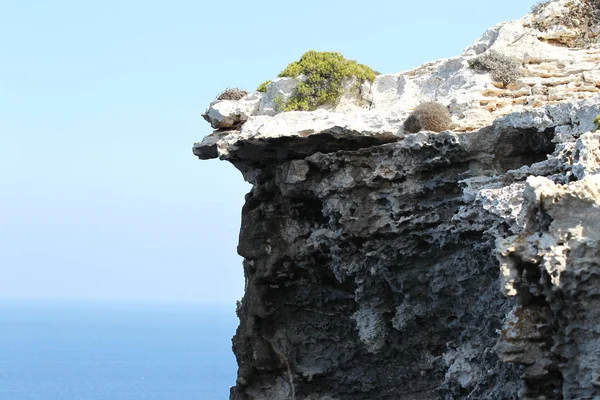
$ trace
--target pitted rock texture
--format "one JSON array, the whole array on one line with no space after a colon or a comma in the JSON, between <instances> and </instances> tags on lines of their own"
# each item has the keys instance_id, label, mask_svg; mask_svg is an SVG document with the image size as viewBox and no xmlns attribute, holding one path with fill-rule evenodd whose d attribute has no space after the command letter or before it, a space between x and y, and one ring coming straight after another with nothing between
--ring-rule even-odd
<instances>
[{"instance_id":1,"label":"pitted rock texture","mask_svg":"<svg viewBox=\"0 0 600 400\"><path fill-rule=\"evenodd\" d=\"M459 181L470 176L472 163L495 171L493 166L484 162L486 154L467 150L472 139L447 133L443 134L416 134L400 142L355 150L317 153L300 160L282 160L262 169L245 204L238 251L244 258L247 289L239 310L241 324L233 344L240 367L237 387L232 390L232 399L313 399L366 399L512 398L517 393L519 369L500 363L493 350L502 319L512 305L501 295L493 247L493 237L473 228L471 224L452 221L464 204ZM495 140L503 141L513 137L498 131ZM484 131L471 134L476 141L479 135L495 136Z\"/></svg>"},{"instance_id":2,"label":"pitted rock texture","mask_svg":"<svg viewBox=\"0 0 600 400\"><path fill-rule=\"evenodd\" d=\"M504 292L519 299L518 305L508 316L498 348L501 358L507 361L525 364L524 386L520 393L522 399L536 399L543 395L548 399L591 399L600 397L600 349L598 333L600 326L600 306L598 299L600 290L600 175L593 174L566 185L558 185L548 178L531 176L527 180L523 189L525 216L525 226L520 234L499 240L498 246ZM587 133L580 140L592 140L593 145L590 150L598 152L600 135ZM596 157L594 169L600 167L600 159Z\"/></svg>"},{"instance_id":3,"label":"pitted rock texture","mask_svg":"<svg viewBox=\"0 0 600 400\"><path fill-rule=\"evenodd\" d=\"M519 279L541 279L541 273L526 272L505 247L520 234L535 235L529 218L539 222L525 201L533 175L559 186L594 175L600 167L599 134L587 132L589 116L600 113L600 103L586 100L511 114L480 130L464 133L422 132L401 137L374 134L329 125L324 118L325 134L316 129L308 136L280 133L256 139L233 133L214 134L215 142L196 145L195 154L220 145L222 157L233 162L253 185L243 210L238 252L243 256L247 291L237 310L241 323L233 343L239 366L238 381L231 394L231 399L461 399L562 398L564 353L552 350L554 330L544 328L551 319L552 308L529 300L540 292L519 296ZM517 264L501 267L503 279L498 279L497 251Z\"/></svg>"},{"instance_id":4,"label":"pitted rock texture","mask_svg":"<svg viewBox=\"0 0 600 400\"><path fill-rule=\"evenodd\" d=\"M231 162L253 186L244 204L238 251L244 258L245 294L237 309L240 324L232 345L239 364L237 383L231 390L231 400L271 400L600 399L600 320L598 300L600 247L600 137L591 121L600 113L600 99L595 94L598 47L567 48L567 38L583 29L587 39L595 38L595 26L580 27L564 21L572 6L589 2L555 0L520 20L494 26L458 58L431 63L405 73L379 76L371 88L360 88L370 105L344 100L338 109L279 113L267 109L271 90L291 91L292 80L270 82L265 95L250 95L234 104L212 104L212 110L233 109L207 118L218 130L193 147L199 159L220 158ZM458 127L455 131L406 133L401 128L410 106L432 97L447 99ZM499 88L487 76L464 68L468 59L491 49L521 60L525 74L515 85ZM525 100L513 101L521 89ZM230 116L229 127L218 125Z\"/></svg>"}]
</instances>

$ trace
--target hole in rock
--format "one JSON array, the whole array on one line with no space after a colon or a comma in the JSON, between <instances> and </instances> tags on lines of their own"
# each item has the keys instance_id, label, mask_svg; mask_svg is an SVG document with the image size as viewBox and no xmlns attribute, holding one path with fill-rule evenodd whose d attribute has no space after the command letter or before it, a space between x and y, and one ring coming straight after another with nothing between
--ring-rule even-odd
<instances>
[{"instance_id":1,"label":"hole in rock","mask_svg":"<svg viewBox=\"0 0 600 400\"><path fill-rule=\"evenodd\" d=\"M496 146L495 158L499 164L499 168L504 172L511 169L517 169L525 165L530 165L547 159L547 155L551 154L555 148L555 143L551 142L554 137L554 128L547 129L539 133L535 128L522 129L514 128L502 132Z\"/></svg>"},{"instance_id":2,"label":"hole in rock","mask_svg":"<svg viewBox=\"0 0 600 400\"><path fill-rule=\"evenodd\" d=\"M319 225L324 225L328 223L328 218L324 216L322 211L323 207L323 203L319 198L306 196L304 197L294 198L290 199L291 216Z\"/></svg>"}]
</instances>

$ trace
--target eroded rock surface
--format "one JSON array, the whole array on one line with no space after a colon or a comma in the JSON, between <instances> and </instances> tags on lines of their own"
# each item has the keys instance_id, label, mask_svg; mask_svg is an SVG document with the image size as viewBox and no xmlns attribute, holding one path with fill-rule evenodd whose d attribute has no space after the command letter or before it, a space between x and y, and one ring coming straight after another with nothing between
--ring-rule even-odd
<instances>
[{"instance_id":1,"label":"eroded rock surface","mask_svg":"<svg viewBox=\"0 0 600 400\"><path fill-rule=\"evenodd\" d=\"M600 246L600 134L593 132L593 119L600 111L595 70L600 54L597 47L569 48L564 46L575 31L594 39L594 26L561 25L573 4L588 3L557 0L518 21L496 25L457 58L435 62L405 73L379 76L371 88L361 88L362 101L343 101L338 109L277 113L268 105L275 89L290 92L293 79L269 83L266 95L245 98L231 107L239 117L230 128L219 126L220 116L211 121L218 130L193 147L200 159L219 158L232 162L253 186L244 203L238 253L243 256L247 290L237 309L240 325L233 342L239 366L237 384L231 389L231 400L271 400L582 399L600 398L600 306L598 302ZM410 106L431 98L446 100L458 126L455 131L406 133L401 128ZM491 49L521 60L524 75L514 86L498 87L488 77L467 68L468 59Z\"/></svg>"},{"instance_id":2,"label":"eroded rock surface","mask_svg":"<svg viewBox=\"0 0 600 400\"><path fill-rule=\"evenodd\" d=\"M507 317L498 349L500 357L506 361L525 364L524 386L520 393L522 399L537 399L541 396L550 399L596 398L600 396L600 346L598 332L600 325L600 305L598 299L600 287L600 175L592 173L563 186L546 177L529 176L523 187L524 228L519 234L499 239L498 247L503 289L507 295L519 298L518 304ZM596 154L592 168L583 168L588 172L593 172L600 166L599 147L600 135L587 133L578 140L577 147Z\"/></svg>"}]
</instances>

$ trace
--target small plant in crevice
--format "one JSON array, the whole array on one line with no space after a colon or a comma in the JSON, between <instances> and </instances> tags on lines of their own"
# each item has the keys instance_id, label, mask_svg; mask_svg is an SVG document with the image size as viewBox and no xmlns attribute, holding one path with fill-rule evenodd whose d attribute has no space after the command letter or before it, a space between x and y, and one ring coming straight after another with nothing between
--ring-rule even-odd
<instances>
[{"instance_id":1,"label":"small plant in crevice","mask_svg":"<svg viewBox=\"0 0 600 400\"><path fill-rule=\"evenodd\" d=\"M292 111L296 110L305 111L316 110L319 106L328 105L333 106L337 104L342 96L344 80L353 78L357 80L357 86L366 81L372 82L377 74L369 67L345 58L338 52L319 52L311 50L303 54L300 59L289 64L278 76L296 78L302 76L285 106L285 111Z\"/></svg>"},{"instance_id":2,"label":"small plant in crevice","mask_svg":"<svg viewBox=\"0 0 600 400\"><path fill-rule=\"evenodd\" d=\"M286 104L284 96L280 93L276 95L275 95L273 99L274 105L274 110L278 113L284 111L286 107Z\"/></svg>"},{"instance_id":3,"label":"small plant in crevice","mask_svg":"<svg viewBox=\"0 0 600 400\"><path fill-rule=\"evenodd\" d=\"M244 90L237 88L227 88L227 89L222 92L222 93L218 95L216 100L220 101L223 100L239 100L247 94L248 92Z\"/></svg>"},{"instance_id":4,"label":"small plant in crevice","mask_svg":"<svg viewBox=\"0 0 600 400\"><path fill-rule=\"evenodd\" d=\"M403 126L405 131L412 133L423 131L443 132L441 131L452 129L454 125L447 107L435 101L422 103L416 107L412 113L408 117L405 121Z\"/></svg>"},{"instance_id":5,"label":"small plant in crevice","mask_svg":"<svg viewBox=\"0 0 600 400\"><path fill-rule=\"evenodd\" d=\"M267 91L267 85L273 80L268 80L263 82L255 89L259 92L263 92L263 93Z\"/></svg>"},{"instance_id":6,"label":"small plant in crevice","mask_svg":"<svg viewBox=\"0 0 600 400\"><path fill-rule=\"evenodd\" d=\"M522 75L520 70L521 64L515 59L511 57L508 57L495 51L491 50L469 61L469 67L478 71L489 72L493 81L502 83L505 87L510 83L516 82Z\"/></svg>"},{"instance_id":7,"label":"small plant in crevice","mask_svg":"<svg viewBox=\"0 0 600 400\"><path fill-rule=\"evenodd\" d=\"M596 130L600 130L600 114L598 115L594 118L593 123L595 124L596 128Z\"/></svg>"}]
</instances>

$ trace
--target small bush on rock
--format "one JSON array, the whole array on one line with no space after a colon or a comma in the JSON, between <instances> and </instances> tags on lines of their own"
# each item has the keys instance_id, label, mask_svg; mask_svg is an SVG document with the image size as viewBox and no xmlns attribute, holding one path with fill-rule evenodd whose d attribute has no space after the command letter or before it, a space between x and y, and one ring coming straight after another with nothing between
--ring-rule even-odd
<instances>
[{"instance_id":1,"label":"small bush on rock","mask_svg":"<svg viewBox=\"0 0 600 400\"><path fill-rule=\"evenodd\" d=\"M286 104L285 99L283 95L279 93L280 94L275 95L273 99L274 106L274 110L278 113L284 111L285 109Z\"/></svg>"},{"instance_id":2,"label":"small bush on rock","mask_svg":"<svg viewBox=\"0 0 600 400\"><path fill-rule=\"evenodd\" d=\"M598 115L594 118L593 122L596 126L596 129L599 130L600 130L600 114Z\"/></svg>"},{"instance_id":3,"label":"small bush on rock","mask_svg":"<svg viewBox=\"0 0 600 400\"><path fill-rule=\"evenodd\" d=\"M244 90L237 88L227 88L227 89L217 96L217 100L239 100L247 94L248 92Z\"/></svg>"},{"instance_id":4,"label":"small bush on rock","mask_svg":"<svg viewBox=\"0 0 600 400\"><path fill-rule=\"evenodd\" d=\"M311 50L303 54L300 60L291 63L277 76L296 78L303 74L303 79L299 81L294 92L288 100L284 111L303 110L314 110L323 105L334 105L338 103L343 93L343 88L342 84L345 79L356 78L359 84L368 81L372 82L375 78L376 74L370 67L360 64L355 61L346 59L338 52L319 52Z\"/></svg>"},{"instance_id":5,"label":"small bush on rock","mask_svg":"<svg viewBox=\"0 0 600 400\"><path fill-rule=\"evenodd\" d=\"M423 103L416 107L414 111L409 116L404 123L404 130L411 133L416 133L424 130L436 132L441 132L445 130L452 129L454 125L451 120L451 116L447 108L440 103L431 101Z\"/></svg>"},{"instance_id":6,"label":"small bush on rock","mask_svg":"<svg viewBox=\"0 0 600 400\"><path fill-rule=\"evenodd\" d=\"M256 90L259 92L263 92L263 93L267 91L267 85L273 80L268 80L264 82L263 82L258 86Z\"/></svg>"},{"instance_id":7,"label":"small bush on rock","mask_svg":"<svg viewBox=\"0 0 600 400\"><path fill-rule=\"evenodd\" d=\"M508 83L512 83L522 76L520 69L521 64L516 59L505 56L492 50L469 61L469 66L473 69L490 73L492 80L502 83L505 87Z\"/></svg>"}]
</instances>

